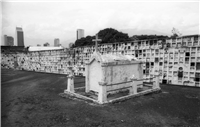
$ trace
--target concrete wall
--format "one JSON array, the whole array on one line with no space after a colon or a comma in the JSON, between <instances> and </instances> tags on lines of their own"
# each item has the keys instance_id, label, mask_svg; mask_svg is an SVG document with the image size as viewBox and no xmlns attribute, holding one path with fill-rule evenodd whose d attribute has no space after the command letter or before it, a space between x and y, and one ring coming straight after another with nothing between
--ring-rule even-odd
<instances>
[{"instance_id":1,"label":"concrete wall","mask_svg":"<svg viewBox=\"0 0 200 127\"><path fill-rule=\"evenodd\" d=\"M103 68L104 72L104 82L106 82L108 86L107 87L107 91L118 89L120 90L122 88L131 86L132 82L128 83L124 83L117 85L115 85L122 82L126 82L131 80L130 79L134 74L135 78L142 79L143 77L143 73L142 64L136 63L132 63L134 64L124 64L120 65L120 64L112 66L108 66ZM142 84L142 81L139 81L141 82L137 82L140 84ZM111 85L112 84L114 85Z\"/></svg>"},{"instance_id":2,"label":"concrete wall","mask_svg":"<svg viewBox=\"0 0 200 127\"><path fill-rule=\"evenodd\" d=\"M99 92L99 83L97 82L102 82L103 80L102 68L100 63L95 60L94 60L89 67L89 71L88 69L89 75L89 80L90 90L92 90L98 92Z\"/></svg>"},{"instance_id":3,"label":"concrete wall","mask_svg":"<svg viewBox=\"0 0 200 127\"><path fill-rule=\"evenodd\" d=\"M15 69L32 71L43 72L51 73L68 74L69 72L68 66L69 67L73 67L73 69L77 76L78 75L79 75L78 71L80 66L82 65L76 64L77 61L75 57L73 57L73 54L68 53L64 50L57 50L55 51L45 51L27 52L20 52L2 53L1 56L1 67L10 68ZM77 68L76 65L79 65Z\"/></svg>"}]
</instances>

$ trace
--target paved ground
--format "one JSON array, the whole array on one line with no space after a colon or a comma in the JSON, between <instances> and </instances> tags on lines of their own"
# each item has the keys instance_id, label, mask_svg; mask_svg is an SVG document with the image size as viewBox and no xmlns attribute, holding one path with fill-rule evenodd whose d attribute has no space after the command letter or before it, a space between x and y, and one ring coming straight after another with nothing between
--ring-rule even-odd
<instances>
[{"instance_id":1,"label":"paved ground","mask_svg":"<svg viewBox=\"0 0 200 127\"><path fill-rule=\"evenodd\" d=\"M44 127L48 126L59 127L106 127L131 127L146 126L151 127L160 126L164 127L175 126L193 126L200 127L200 88L194 88L174 86L161 85L162 93L156 94L152 94L135 98L118 103L105 105L101 106L97 105L92 105L80 100L64 98L58 96L66 87L67 81L65 76L61 75L41 73L22 71L18 71L3 69L1 70L2 104L2 127L34 127L39 126ZM84 78L76 78L75 80L76 88L84 85Z\"/></svg>"}]
</instances>

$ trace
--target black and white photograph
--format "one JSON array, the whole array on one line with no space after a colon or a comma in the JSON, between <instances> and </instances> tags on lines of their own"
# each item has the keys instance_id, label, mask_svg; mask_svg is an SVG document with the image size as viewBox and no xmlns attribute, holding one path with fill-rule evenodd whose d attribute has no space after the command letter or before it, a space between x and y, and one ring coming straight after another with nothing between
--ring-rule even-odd
<instances>
[{"instance_id":1,"label":"black and white photograph","mask_svg":"<svg viewBox=\"0 0 200 127\"><path fill-rule=\"evenodd\" d=\"M1 56L1 119L0 123L2 127L200 127L200 29L199 24L200 4L200 0L107 0L0 0Z\"/></svg>"}]
</instances>

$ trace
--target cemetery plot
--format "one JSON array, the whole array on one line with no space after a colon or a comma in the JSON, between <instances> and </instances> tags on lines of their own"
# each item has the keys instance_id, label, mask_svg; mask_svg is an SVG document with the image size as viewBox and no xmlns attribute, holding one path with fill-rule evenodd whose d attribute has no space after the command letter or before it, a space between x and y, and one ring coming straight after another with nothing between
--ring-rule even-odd
<instances>
[{"instance_id":1,"label":"cemetery plot","mask_svg":"<svg viewBox=\"0 0 200 127\"><path fill-rule=\"evenodd\" d=\"M74 89L74 82L73 75L68 76L68 84L67 89L63 92L66 94L80 98L93 101L94 102L101 104L114 102L123 100L132 97L140 96L146 94L153 92L160 91L159 83L159 79L158 75L153 78L150 78L154 81L150 84L142 83L144 82L143 75L142 62L136 59L135 57L127 55L126 56L122 55L102 55L97 52L95 52L90 60L86 65L86 78L85 87L78 90Z\"/></svg>"}]
</instances>

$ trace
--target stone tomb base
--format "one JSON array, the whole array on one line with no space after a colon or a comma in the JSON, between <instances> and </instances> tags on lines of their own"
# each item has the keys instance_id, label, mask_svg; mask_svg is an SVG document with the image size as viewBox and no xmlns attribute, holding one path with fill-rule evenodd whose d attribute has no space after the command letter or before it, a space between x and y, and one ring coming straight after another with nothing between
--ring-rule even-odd
<instances>
[{"instance_id":1,"label":"stone tomb base","mask_svg":"<svg viewBox=\"0 0 200 127\"><path fill-rule=\"evenodd\" d=\"M144 95L146 94L159 92L161 91L160 87L154 88L153 87L153 83L152 85L148 83L149 84L146 84L144 83L142 88L139 88L138 86L136 93L134 94L130 94L130 91L126 89L114 94L108 94L107 96L107 100L103 102L100 102L98 99L98 93L91 91L87 93L85 91L85 87L75 88L74 91L66 90L63 92L65 93L59 94L63 97L73 97L85 100L91 102L99 104L103 104L110 103L118 102L135 97Z\"/></svg>"}]
</instances>

